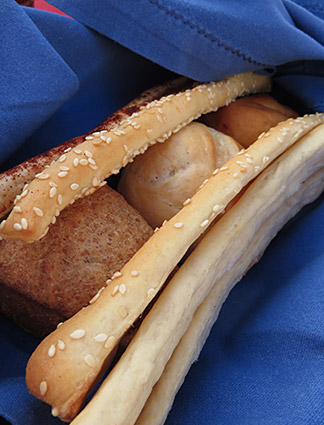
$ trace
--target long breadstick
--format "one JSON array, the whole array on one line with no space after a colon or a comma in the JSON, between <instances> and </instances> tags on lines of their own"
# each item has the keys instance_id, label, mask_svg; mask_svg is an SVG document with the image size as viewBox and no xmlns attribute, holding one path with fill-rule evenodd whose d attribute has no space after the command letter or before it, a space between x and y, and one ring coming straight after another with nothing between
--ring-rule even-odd
<instances>
[{"instance_id":1,"label":"long breadstick","mask_svg":"<svg viewBox=\"0 0 324 425\"><path fill-rule=\"evenodd\" d=\"M152 299L188 248L208 226L214 217L223 211L225 207L246 184L253 179L272 161L304 134L324 121L324 115L316 115L288 121L277 126L246 150L233 158L213 176L209 180L193 197L179 213L157 231L150 239L123 268L119 274L102 291L96 301L66 322L44 340L35 351L27 366L26 381L31 393L54 406L54 413L66 420L72 419L79 410L97 378L105 368L107 358L123 334L133 323ZM64 350L60 349L60 341L64 341Z\"/></svg>"},{"instance_id":2,"label":"long breadstick","mask_svg":"<svg viewBox=\"0 0 324 425\"><path fill-rule=\"evenodd\" d=\"M128 119L135 113L139 111L140 107L144 107L150 102L161 97L171 94L176 90L177 91L186 89L192 82L185 78L179 78L155 87L144 92L134 100L129 103L106 119L97 127L89 133L71 139L58 146L54 147L48 151L33 158L27 160L11 169L0 174L0 218L4 217L13 207L16 196L22 193L30 182L35 178L36 174L40 173L54 161L58 160L64 154L84 141L85 137L89 136L93 133L107 134L105 133L118 127L122 122Z\"/></svg>"},{"instance_id":3,"label":"long breadstick","mask_svg":"<svg viewBox=\"0 0 324 425\"><path fill-rule=\"evenodd\" d=\"M186 376L192 364L196 361L213 325L217 319L220 310L230 291L245 273L252 263L261 256L265 246L278 230L304 206L317 198L323 190L324 170L323 168L305 181L301 189L294 195L287 200L285 204L268 219L267 226L271 233L267 238L262 227L258 232L242 257L236 264L234 268L229 271L220 279L202 304L197 310L189 327L176 348L166 366L161 377L154 387L140 415L136 421L136 425L162 425L165 421L173 403L174 399Z\"/></svg>"},{"instance_id":4,"label":"long breadstick","mask_svg":"<svg viewBox=\"0 0 324 425\"><path fill-rule=\"evenodd\" d=\"M33 241L41 238L46 232L54 216L58 215L62 209L79 198L93 192L105 178L116 173L137 155L145 150L152 144L166 140L172 134L203 114L216 110L240 96L270 89L270 81L268 77L250 73L230 77L220 82L200 85L179 93L161 98L146 105L121 122L119 126L110 131L96 132L86 137L83 143L65 153L26 187L16 202L16 207L10 214L7 220L2 222L0 226L0 235L6 239Z\"/></svg>"},{"instance_id":5,"label":"long breadstick","mask_svg":"<svg viewBox=\"0 0 324 425\"><path fill-rule=\"evenodd\" d=\"M247 149L234 157L205 183L182 210L157 231L123 268L119 274L103 289L95 302L67 321L41 343L33 354L27 366L26 379L27 385L33 394L54 406L54 413L66 420L72 419L85 401L86 396L104 369L109 355L121 337L143 311L163 284L168 276L191 245L244 186L253 179L277 157L303 135L324 121L324 113L293 120L289 120L277 126ZM64 341L64 350L60 349L59 341Z\"/></svg>"},{"instance_id":6,"label":"long breadstick","mask_svg":"<svg viewBox=\"0 0 324 425\"><path fill-rule=\"evenodd\" d=\"M127 350L86 408L71 424L76 425L89 425L95 423L106 425L133 425L152 389L162 373L165 366L192 319L194 313L209 293L215 281L221 280L223 287L218 288L217 299L226 295L229 290L228 284L237 279L262 252L285 222L308 201L312 200L324 189L324 183L320 181L317 185L317 178L323 176L324 164L324 125L311 135L305 137L285 153L254 182L234 207L218 222L176 274L164 291L143 323ZM315 173L316 178L310 180L308 191L301 190L303 182ZM316 174L321 169L320 176Z\"/></svg>"}]
</instances>

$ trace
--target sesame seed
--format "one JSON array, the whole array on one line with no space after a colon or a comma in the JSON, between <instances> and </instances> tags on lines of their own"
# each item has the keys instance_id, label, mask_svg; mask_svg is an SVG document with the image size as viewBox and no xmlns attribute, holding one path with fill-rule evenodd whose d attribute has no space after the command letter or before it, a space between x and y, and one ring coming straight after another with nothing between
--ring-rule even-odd
<instances>
[{"instance_id":1,"label":"sesame seed","mask_svg":"<svg viewBox=\"0 0 324 425\"><path fill-rule=\"evenodd\" d=\"M78 155L82 153L82 150L81 150L77 148L75 148L74 151L77 155L78 153Z\"/></svg>"},{"instance_id":2,"label":"sesame seed","mask_svg":"<svg viewBox=\"0 0 324 425\"><path fill-rule=\"evenodd\" d=\"M6 220L3 220L0 225L0 229L1 231L4 227L6 223Z\"/></svg>"},{"instance_id":3,"label":"sesame seed","mask_svg":"<svg viewBox=\"0 0 324 425\"><path fill-rule=\"evenodd\" d=\"M111 279L107 279L106 281L106 285L107 285L113 280Z\"/></svg>"},{"instance_id":4,"label":"sesame seed","mask_svg":"<svg viewBox=\"0 0 324 425\"><path fill-rule=\"evenodd\" d=\"M235 162L239 165L244 165L244 162L238 160Z\"/></svg>"},{"instance_id":5,"label":"sesame seed","mask_svg":"<svg viewBox=\"0 0 324 425\"><path fill-rule=\"evenodd\" d=\"M260 170L260 166L255 166L254 169L255 167L255 171L259 171Z\"/></svg>"},{"instance_id":6,"label":"sesame seed","mask_svg":"<svg viewBox=\"0 0 324 425\"><path fill-rule=\"evenodd\" d=\"M59 409L57 407L53 407L51 411L52 416L57 417L59 414Z\"/></svg>"},{"instance_id":7,"label":"sesame seed","mask_svg":"<svg viewBox=\"0 0 324 425\"><path fill-rule=\"evenodd\" d=\"M116 295L119 290L119 285L116 285L113 289L111 295L114 296Z\"/></svg>"},{"instance_id":8,"label":"sesame seed","mask_svg":"<svg viewBox=\"0 0 324 425\"><path fill-rule=\"evenodd\" d=\"M14 206L13 209L13 211L17 213L21 213L22 211L21 207L19 206Z\"/></svg>"},{"instance_id":9,"label":"sesame seed","mask_svg":"<svg viewBox=\"0 0 324 425\"><path fill-rule=\"evenodd\" d=\"M117 271L113 274L112 279L114 279L118 277L122 276L122 273L119 271Z\"/></svg>"},{"instance_id":10,"label":"sesame seed","mask_svg":"<svg viewBox=\"0 0 324 425\"><path fill-rule=\"evenodd\" d=\"M17 231L21 231L22 229L22 228L21 224L17 223L14 223L13 228Z\"/></svg>"},{"instance_id":11,"label":"sesame seed","mask_svg":"<svg viewBox=\"0 0 324 425\"><path fill-rule=\"evenodd\" d=\"M76 190L79 188L79 184L75 183L72 183L70 186L71 190L75 191Z\"/></svg>"},{"instance_id":12,"label":"sesame seed","mask_svg":"<svg viewBox=\"0 0 324 425\"><path fill-rule=\"evenodd\" d=\"M69 147L63 151L66 153L68 152L71 151L72 148L70 147Z\"/></svg>"},{"instance_id":13,"label":"sesame seed","mask_svg":"<svg viewBox=\"0 0 324 425\"><path fill-rule=\"evenodd\" d=\"M58 199L58 204L61 205L62 205L63 201L63 198L61 194L58 194L57 201Z\"/></svg>"},{"instance_id":14,"label":"sesame seed","mask_svg":"<svg viewBox=\"0 0 324 425\"><path fill-rule=\"evenodd\" d=\"M101 334L98 334L94 337L95 341L100 342L105 342L107 340L108 336L108 335L104 333L99 333Z\"/></svg>"},{"instance_id":15,"label":"sesame seed","mask_svg":"<svg viewBox=\"0 0 324 425\"><path fill-rule=\"evenodd\" d=\"M153 288L149 288L151 289L148 289L147 294L148 297L150 298L154 296L156 292L157 291Z\"/></svg>"},{"instance_id":16,"label":"sesame seed","mask_svg":"<svg viewBox=\"0 0 324 425\"><path fill-rule=\"evenodd\" d=\"M108 144L110 144L112 141L112 137L107 137L106 142Z\"/></svg>"},{"instance_id":17,"label":"sesame seed","mask_svg":"<svg viewBox=\"0 0 324 425\"><path fill-rule=\"evenodd\" d=\"M128 314L128 313L125 307L124 306L120 306L118 309L118 312L121 318L126 318Z\"/></svg>"},{"instance_id":18,"label":"sesame seed","mask_svg":"<svg viewBox=\"0 0 324 425\"><path fill-rule=\"evenodd\" d=\"M126 285L122 283L122 284L119 285L119 291L121 294L125 294L126 293L126 289L127 289Z\"/></svg>"},{"instance_id":19,"label":"sesame seed","mask_svg":"<svg viewBox=\"0 0 324 425\"><path fill-rule=\"evenodd\" d=\"M94 170L97 170L99 168L95 165L89 164L89 167Z\"/></svg>"},{"instance_id":20,"label":"sesame seed","mask_svg":"<svg viewBox=\"0 0 324 425\"><path fill-rule=\"evenodd\" d=\"M102 142L103 141L107 140L106 139L104 136L100 136L100 139L94 139L93 142L92 142L94 146L100 145Z\"/></svg>"},{"instance_id":21,"label":"sesame seed","mask_svg":"<svg viewBox=\"0 0 324 425\"><path fill-rule=\"evenodd\" d=\"M45 180L49 178L50 176L49 174L45 173L40 173L35 176L35 177L41 180Z\"/></svg>"},{"instance_id":22,"label":"sesame seed","mask_svg":"<svg viewBox=\"0 0 324 425\"><path fill-rule=\"evenodd\" d=\"M135 270L132 270L130 274L131 274L131 276L135 277L139 276L139 271Z\"/></svg>"},{"instance_id":23,"label":"sesame seed","mask_svg":"<svg viewBox=\"0 0 324 425\"><path fill-rule=\"evenodd\" d=\"M28 191L28 189L27 189L23 191L20 196L21 196L21 198L25 197L27 195Z\"/></svg>"},{"instance_id":24,"label":"sesame seed","mask_svg":"<svg viewBox=\"0 0 324 425\"><path fill-rule=\"evenodd\" d=\"M239 174L237 173L239 172L235 172L234 174L233 172L233 177L236 178L237 178Z\"/></svg>"},{"instance_id":25,"label":"sesame seed","mask_svg":"<svg viewBox=\"0 0 324 425\"><path fill-rule=\"evenodd\" d=\"M268 156L264 156L262 161L264 165L265 164L269 161L270 158Z\"/></svg>"},{"instance_id":26,"label":"sesame seed","mask_svg":"<svg viewBox=\"0 0 324 425\"><path fill-rule=\"evenodd\" d=\"M183 223L181 222L176 222L178 223L174 223L174 227L176 228L180 228L183 227Z\"/></svg>"},{"instance_id":27,"label":"sesame seed","mask_svg":"<svg viewBox=\"0 0 324 425\"><path fill-rule=\"evenodd\" d=\"M228 186L227 188L226 186L224 189L225 192L228 192L229 190Z\"/></svg>"},{"instance_id":28,"label":"sesame seed","mask_svg":"<svg viewBox=\"0 0 324 425\"><path fill-rule=\"evenodd\" d=\"M209 224L209 220L207 219L203 221L200 225L200 227L204 227L208 225Z\"/></svg>"},{"instance_id":29,"label":"sesame seed","mask_svg":"<svg viewBox=\"0 0 324 425\"><path fill-rule=\"evenodd\" d=\"M104 345L104 348L110 348L115 342L116 338L113 336L109 336Z\"/></svg>"},{"instance_id":30,"label":"sesame seed","mask_svg":"<svg viewBox=\"0 0 324 425\"><path fill-rule=\"evenodd\" d=\"M100 134L101 133L97 131L93 133L92 132L93 136L99 136Z\"/></svg>"},{"instance_id":31,"label":"sesame seed","mask_svg":"<svg viewBox=\"0 0 324 425\"><path fill-rule=\"evenodd\" d=\"M48 352L48 356L50 357L54 357L55 353L56 353L56 349L54 344L53 344L49 347Z\"/></svg>"},{"instance_id":32,"label":"sesame seed","mask_svg":"<svg viewBox=\"0 0 324 425\"><path fill-rule=\"evenodd\" d=\"M48 385L46 381L42 381L39 386L39 388L41 396L44 396L47 391L48 387Z\"/></svg>"},{"instance_id":33,"label":"sesame seed","mask_svg":"<svg viewBox=\"0 0 324 425\"><path fill-rule=\"evenodd\" d=\"M87 354L84 359L87 365L91 367L95 367L96 363L95 359L92 355L88 354Z\"/></svg>"},{"instance_id":34,"label":"sesame seed","mask_svg":"<svg viewBox=\"0 0 324 425\"><path fill-rule=\"evenodd\" d=\"M73 161L73 166L76 167L77 167L79 163L79 159L77 158L76 157Z\"/></svg>"},{"instance_id":35,"label":"sesame seed","mask_svg":"<svg viewBox=\"0 0 324 425\"><path fill-rule=\"evenodd\" d=\"M223 208L219 205L218 204L214 205L212 209L214 213L220 212L219 211Z\"/></svg>"},{"instance_id":36,"label":"sesame seed","mask_svg":"<svg viewBox=\"0 0 324 425\"><path fill-rule=\"evenodd\" d=\"M28 222L27 222L26 218L22 218L21 221L22 228L25 230L27 230L28 226Z\"/></svg>"},{"instance_id":37,"label":"sesame seed","mask_svg":"<svg viewBox=\"0 0 324 425\"><path fill-rule=\"evenodd\" d=\"M219 171L219 169L218 168L214 170L212 174L212 175L216 175Z\"/></svg>"},{"instance_id":38,"label":"sesame seed","mask_svg":"<svg viewBox=\"0 0 324 425\"><path fill-rule=\"evenodd\" d=\"M89 158L88 161L89 164L96 165L96 163L94 159L93 158Z\"/></svg>"},{"instance_id":39,"label":"sesame seed","mask_svg":"<svg viewBox=\"0 0 324 425\"><path fill-rule=\"evenodd\" d=\"M49 186L52 187L57 187L58 185L57 184L53 182L49 182Z\"/></svg>"},{"instance_id":40,"label":"sesame seed","mask_svg":"<svg viewBox=\"0 0 324 425\"><path fill-rule=\"evenodd\" d=\"M62 163L63 162L66 160L66 156L64 153L63 156L62 154L58 160L58 162Z\"/></svg>"},{"instance_id":41,"label":"sesame seed","mask_svg":"<svg viewBox=\"0 0 324 425\"><path fill-rule=\"evenodd\" d=\"M191 203L191 198L188 198L188 199L184 201L183 206L185 206Z\"/></svg>"},{"instance_id":42,"label":"sesame seed","mask_svg":"<svg viewBox=\"0 0 324 425\"><path fill-rule=\"evenodd\" d=\"M79 162L80 164L84 166L88 165L88 160L84 158L82 158Z\"/></svg>"},{"instance_id":43,"label":"sesame seed","mask_svg":"<svg viewBox=\"0 0 324 425\"><path fill-rule=\"evenodd\" d=\"M51 223L54 224L56 223L56 218L54 215L51 220Z\"/></svg>"},{"instance_id":44,"label":"sesame seed","mask_svg":"<svg viewBox=\"0 0 324 425\"><path fill-rule=\"evenodd\" d=\"M60 340L58 340L58 344L57 344L59 349L62 350L66 349L65 348L65 344L64 341Z\"/></svg>"},{"instance_id":45,"label":"sesame seed","mask_svg":"<svg viewBox=\"0 0 324 425\"><path fill-rule=\"evenodd\" d=\"M89 135L85 137L85 140L92 140L95 138L91 135Z\"/></svg>"},{"instance_id":46,"label":"sesame seed","mask_svg":"<svg viewBox=\"0 0 324 425\"><path fill-rule=\"evenodd\" d=\"M49 192L49 197L52 198L56 195L57 189L54 187L52 187Z\"/></svg>"},{"instance_id":47,"label":"sesame seed","mask_svg":"<svg viewBox=\"0 0 324 425\"><path fill-rule=\"evenodd\" d=\"M66 172L68 171L62 171L58 173L58 177L62 178L66 177L68 173Z\"/></svg>"},{"instance_id":48,"label":"sesame seed","mask_svg":"<svg viewBox=\"0 0 324 425\"><path fill-rule=\"evenodd\" d=\"M73 339L80 339L84 337L86 333L85 330L81 329L78 329L74 331L70 334L70 337Z\"/></svg>"},{"instance_id":49,"label":"sesame seed","mask_svg":"<svg viewBox=\"0 0 324 425\"><path fill-rule=\"evenodd\" d=\"M68 171L71 169L69 167L65 166L60 166L60 169L63 171Z\"/></svg>"},{"instance_id":50,"label":"sesame seed","mask_svg":"<svg viewBox=\"0 0 324 425\"><path fill-rule=\"evenodd\" d=\"M92 184L95 188L96 187L100 185L100 182L97 177L94 177L92 180Z\"/></svg>"},{"instance_id":51,"label":"sesame seed","mask_svg":"<svg viewBox=\"0 0 324 425\"><path fill-rule=\"evenodd\" d=\"M90 158L94 155L90 152L91 151L86 150L84 152L87 157Z\"/></svg>"},{"instance_id":52,"label":"sesame seed","mask_svg":"<svg viewBox=\"0 0 324 425\"><path fill-rule=\"evenodd\" d=\"M253 162L252 158L246 158L246 161L251 164L252 162L253 164Z\"/></svg>"}]
</instances>

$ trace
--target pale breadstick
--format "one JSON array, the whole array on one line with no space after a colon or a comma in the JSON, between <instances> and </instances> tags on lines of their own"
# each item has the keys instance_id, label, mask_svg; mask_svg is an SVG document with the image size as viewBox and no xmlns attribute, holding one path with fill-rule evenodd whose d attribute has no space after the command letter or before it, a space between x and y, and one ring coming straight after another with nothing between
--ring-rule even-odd
<instances>
[{"instance_id":1,"label":"pale breadstick","mask_svg":"<svg viewBox=\"0 0 324 425\"><path fill-rule=\"evenodd\" d=\"M226 206L246 184L257 176L271 162L304 134L324 121L324 113L284 122L271 130L246 150L235 156L206 182L185 207L155 233L124 267L119 275L102 290L95 303L84 309L67 321L41 343L33 354L27 366L26 381L31 393L54 406L54 413L67 420L73 418L80 408L98 375L103 372L106 358L124 333L144 310L165 281L168 276L191 245L206 229L214 218L224 210ZM59 340L65 342L65 350L57 349Z\"/></svg>"},{"instance_id":2,"label":"pale breadstick","mask_svg":"<svg viewBox=\"0 0 324 425\"><path fill-rule=\"evenodd\" d=\"M140 415L136 421L136 425L162 425L165 421L173 403L174 399L186 376L192 364L196 361L213 325L217 319L220 310L230 291L254 261L259 259L265 247L278 230L304 206L317 198L324 189L324 169L322 168L304 182L300 190L286 201L284 205L267 220L268 235L263 234L265 229L261 228L253 239L253 243L247 246L243 256L216 284L194 315L193 319L172 355L165 368L161 377L154 387Z\"/></svg>"},{"instance_id":3,"label":"pale breadstick","mask_svg":"<svg viewBox=\"0 0 324 425\"><path fill-rule=\"evenodd\" d=\"M256 74L248 73L227 78L220 82L200 85L179 93L167 96L148 104L125 120L116 128L104 134L96 133L85 137L85 141L62 156L28 185L18 199L15 210L11 212L7 220L2 222L0 229L0 235L6 239L33 241L41 238L46 232L54 216L58 215L61 210L77 199L96 190L104 179L117 172L137 155L143 152L152 144L166 140L172 134L203 114L213 111L229 103L237 97L270 89L270 78ZM38 215L35 211L42 212Z\"/></svg>"},{"instance_id":4,"label":"pale breadstick","mask_svg":"<svg viewBox=\"0 0 324 425\"><path fill-rule=\"evenodd\" d=\"M303 139L285 153L260 176L256 180L246 191L236 205L219 220L171 280L140 327L133 340L122 357L108 376L88 405L72 423L74 425L89 425L96 423L103 425L130 425L134 424L154 385L161 375L166 364L191 321L196 310L210 292L215 281L223 278L230 269L228 282L232 283L232 275L237 279L262 252L290 216L303 206L305 200L313 200L314 190L311 198L304 190L302 199L296 196L305 181L318 170L324 170L324 125L319 132ZM250 248L249 254L244 260L243 268L238 274L236 267ZM219 296L225 296L231 288L220 288ZM320 190L324 189L324 182L320 182ZM319 195L319 186L314 194ZM281 216L277 215L277 210L281 210ZM315 183L312 178L311 187Z\"/></svg>"},{"instance_id":5,"label":"pale breadstick","mask_svg":"<svg viewBox=\"0 0 324 425\"><path fill-rule=\"evenodd\" d=\"M67 141L60 145L53 148L46 152L27 160L11 169L0 174L0 218L4 217L11 209L14 205L15 197L25 190L25 185L29 183L34 179L36 174L40 173L46 167L58 159L68 151L84 141L85 137L89 136L92 132L98 132L102 135L120 125L122 121L127 120L130 116L138 111L140 107L144 107L148 102L152 102L154 99L171 94L176 90L185 89L190 84L190 80L183 78L178 78L155 87L144 92L142 94L106 119L90 133L79 136Z\"/></svg>"}]
</instances>

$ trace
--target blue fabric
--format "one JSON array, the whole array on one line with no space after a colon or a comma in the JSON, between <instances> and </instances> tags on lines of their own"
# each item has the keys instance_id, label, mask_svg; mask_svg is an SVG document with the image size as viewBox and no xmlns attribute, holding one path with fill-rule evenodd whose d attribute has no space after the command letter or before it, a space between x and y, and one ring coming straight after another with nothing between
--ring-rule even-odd
<instances>
[{"instance_id":1,"label":"blue fabric","mask_svg":"<svg viewBox=\"0 0 324 425\"><path fill-rule=\"evenodd\" d=\"M324 5L322 1L276 0L269 2L229 0L134 0L52 0L48 1L74 18L72 19L18 6L13 0L2 0L0 7L0 164L4 169L61 142L91 129L107 116L146 88L177 73L201 80L215 80L234 73L257 69L272 74L277 84L302 112L324 110ZM175 401L166 425L184 423L192 425L324 424L324 317L323 298L324 253L323 230L324 204L322 199L303 212L278 235L261 260L232 292L223 309L198 362L193 367ZM59 420L51 417L50 408L29 395L24 383L24 369L29 356L39 342L0 315L0 414L14 425L59 424Z\"/></svg>"}]
</instances>

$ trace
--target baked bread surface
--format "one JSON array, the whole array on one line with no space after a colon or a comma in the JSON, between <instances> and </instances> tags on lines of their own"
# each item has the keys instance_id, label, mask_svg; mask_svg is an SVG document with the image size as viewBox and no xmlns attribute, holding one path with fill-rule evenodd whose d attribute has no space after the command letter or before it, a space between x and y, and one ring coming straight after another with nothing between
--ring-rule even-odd
<instances>
[{"instance_id":1,"label":"baked bread surface","mask_svg":"<svg viewBox=\"0 0 324 425\"><path fill-rule=\"evenodd\" d=\"M0 307L2 311L36 336L43 336L55 328L58 323L70 317L87 304L104 284L107 278L122 267L152 234L152 230L138 212L125 201L123 197L108 186L104 186L91 196L80 199L64 211L58 218L56 223L44 238L31 244L23 241L0 241L0 292L1 298Z\"/></svg>"}]
</instances>

